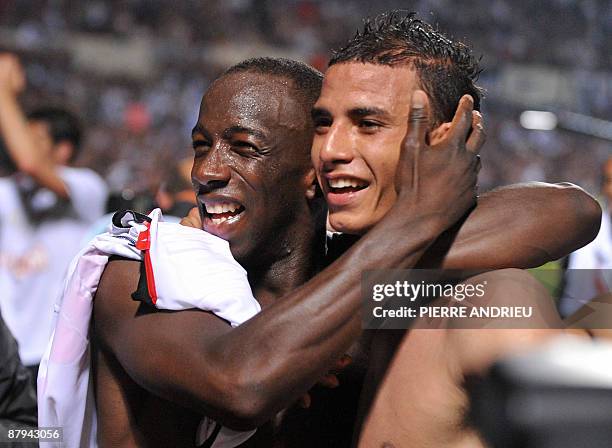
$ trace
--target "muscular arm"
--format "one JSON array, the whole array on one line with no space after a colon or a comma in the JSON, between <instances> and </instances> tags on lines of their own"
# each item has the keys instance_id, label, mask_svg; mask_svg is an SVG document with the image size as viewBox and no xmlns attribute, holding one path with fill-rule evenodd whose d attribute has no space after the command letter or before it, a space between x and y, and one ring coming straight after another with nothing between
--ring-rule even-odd
<instances>
[{"instance_id":1,"label":"muscular arm","mask_svg":"<svg viewBox=\"0 0 612 448\"><path fill-rule=\"evenodd\" d=\"M476 206L465 221L447 232L432 245L419 264L420 267L442 267L448 269L475 270L486 270L512 267L523 268L535 267L560 258L590 242L597 234L601 217L601 208L591 196L579 187L568 183L552 184L534 182L499 188L481 196Z\"/></svg>"},{"instance_id":2,"label":"muscular arm","mask_svg":"<svg viewBox=\"0 0 612 448\"><path fill-rule=\"evenodd\" d=\"M213 315L198 311L172 312L147 312L129 297L138 284L139 264L131 261L115 261L110 263L103 276L95 301L95 317L96 336L103 349L111 351L132 379L152 393L187 406L236 429L254 428L292 402L316 382L360 333L360 280L362 270L414 265L429 243L435 239L436 218L418 218L410 221L419 231L399 244L384 237L399 230L396 226L381 226L375 229L335 263L302 287L265 309L261 313L235 329Z\"/></svg>"},{"instance_id":3,"label":"muscular arm","mask_svg":"<svg viewBox=\"0 0 612 448\"><path fill-rule=\"evenodd\" d=\"M258 426L309 388L360 334L360 283L362 270L413 266L439 234L455 222L473 203L473 192L477 169L475 158L462 147L470 123L471 101L462 101L457 121L457 132L451 138L449 148L426 149L425 138L427 115L421 108L413 108L409 129L400 163L404 172L411 172L406 187L399 190L397 203L385 218L343 256L316 277L239 327L233 329L215 317L201 312L159 313L139 313L129 296L136 286L138 271L128 262L112 262L103 276L95 302L96 336L104 348L113 353L134 381L159 396L185 404L230 426L238 429Z\"/></svg>"},{"instance_id":4,"label":"muscular arm","mask_svg":"<svg viewBox=\"0 0 612 448\"><path fill-rule=\"evenodd\" d=\"M59 175L49 154L40 150L31 131L28 127L27 121L17 100L17 95L25 83L24 75L18 61L15 56L3 53L0 57L0 129L9 154L19 171L29 174L41 185L51 190L60 197L66 199L68 198L68 189Z\"/></svg>"}]
</instances>

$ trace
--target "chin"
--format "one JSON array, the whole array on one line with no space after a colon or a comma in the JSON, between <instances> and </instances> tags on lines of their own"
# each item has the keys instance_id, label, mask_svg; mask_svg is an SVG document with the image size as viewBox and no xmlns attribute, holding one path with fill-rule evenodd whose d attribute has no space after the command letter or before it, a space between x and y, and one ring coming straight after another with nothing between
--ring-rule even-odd
<instances>
[{"instance_id":1,"label":"chin","mask_svg":"<svg viewBox=\"0 0 612 448\"><path fill-rule=\"evenodd\" d=\"M337 214L337 216L333 216L335 215L330 213L329 222L334 231L343 233L347 234L358 235L362 235L366 233L374 224L357 219L350 219L350 217L344 216L341 214Z\"/></svg>"},{"instance_id":2,"label":"chin","mask_svg":"<svg viewBox=\"0 0 612 448\"><path fill-rule=\"evenodd\" d=\"M244 249L240 243L230 239L228 242L230 246L230 250L234 259L242 265L248 256L248 251Z\"/></svg>"}]
</instances>

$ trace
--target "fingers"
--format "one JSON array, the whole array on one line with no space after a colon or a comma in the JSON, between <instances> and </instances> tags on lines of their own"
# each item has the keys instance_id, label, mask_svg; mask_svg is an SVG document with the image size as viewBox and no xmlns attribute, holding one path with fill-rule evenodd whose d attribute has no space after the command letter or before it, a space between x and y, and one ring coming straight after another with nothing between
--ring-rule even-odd
<instances>
[{"instance_id":1,"label":"fingers","mask_svg":"<svg viewBox=\"0 0 612 448\"><path fill-rule=\"evenodd\" d=\"M324 375L318 382L321 386L329 388L335 388L339 386L339 381L336 375L331 373L327 373L329 374Z\"/></svg>"},{"instance_id":2,"label":"fingers","mask_svg":"<svg viewBox=\"0 0 612 448\"><path fill-rule=\"evenodd\" d=\"M198 207L193 207L189 212L187 216L182 218L180 222L181 225L201 229L202 225Z\"/></svg>"},{"instance_id":3,"label":"fingers","mask_svg":"<svg viewBox=\"0 0 612 448\"><path fill-rule=\"evenodd\" d=\"M312 401L309 393L305 393L298 401L298 405L302 408L306 409L310 407L311 405L311 401Z\"/></svg>"},{"instance_id":4,"label":"fingers","mask_svg":"<svg viewBox=\"0 0 612 448\"><path fill-rule=\"evenodd\" d=\"M472 130L468 139L466 143L466 150L471 152L477 154L479 153L486 140L486 132L484 127L483 118L480 112L476 111L472 111L472 122L471 126Z\"/></svg>"},{"instance_id":5,"label":"fingers","mask_svg":"<svg viewBox=\"0 0 612 448\"><path fill-rule=\"evenodd\" d=\"M447 122L443 123L435 129L429 133L429 145L434 146L441 142L446 136L451 127L451 122Z\"/></svg>"},{"instance_id":6,"label":"fingers","mask_svg":"<svg viewBox=\"0 0 612 448\"><path fill-rule=\"evenodd\" d=\"M455 114L451 123L451 127L448 134L450 140L458 144L461 143L466 142L467 138L472 122L473 100L470 95L464 95L460 100Z\"/></svg>"},{"instance_id":7,"label":"fingers","mask_svg":"<svg viewBox=\"0 0 612 448\"><path fill-rule=\"evenodd\" d=\"M423 90L415 90L412 95L410 111L408 119L407 133L404 142L404 149L407 147L415 147L426 143L426 137L429 124L429 102L427 96Z\"/></svg>"},{"instance_id":8,"label":"fingers","mask_svg":"<svg viewBox=\"0 0 612 448\"><path fill-rule=\"evenodd\" d=\"M335 364L333 369L331 370L339 371L345 368L352 363L352 358L349 354L344 354Z\"/></svg>"},{"instance_id":9,"label":"fingers","mask_svg":"<svg viewBox=\"0 0 612 448\"><path fill-rule=\"evenodd\" d=\"M319 379L318 384L324 387L331 388L335 388L339 386L339 380L336 374L330 372ZM335 364L333 370L337 371L345 368L352 362L352 358L348 354L344 354ZM298 401L298 405L303 408L309 408L311 404L311 397L309 393L305 393Z\"/></svg>"}]
</instances>

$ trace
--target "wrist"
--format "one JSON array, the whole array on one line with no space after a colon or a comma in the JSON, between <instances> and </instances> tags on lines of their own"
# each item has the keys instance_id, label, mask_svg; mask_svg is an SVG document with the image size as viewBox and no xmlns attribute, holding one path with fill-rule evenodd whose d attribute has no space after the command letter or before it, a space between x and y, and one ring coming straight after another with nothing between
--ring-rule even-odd
<instances>
[{"instance_id":1,"label":"wrist","mask_svg":"<svg viewBox=\"0 0 612 448\"><path fill-rule=\"evenodd\" d=\"M385 223L390 228L389 231L405 234L417 232L424 237L433 241L443 232L448 228L448 220L443 213L429 211L424 207L418 207L412 204L408 205L403 205L399 200L390 210L381 223Z\"/></svg>"}]
</instances>

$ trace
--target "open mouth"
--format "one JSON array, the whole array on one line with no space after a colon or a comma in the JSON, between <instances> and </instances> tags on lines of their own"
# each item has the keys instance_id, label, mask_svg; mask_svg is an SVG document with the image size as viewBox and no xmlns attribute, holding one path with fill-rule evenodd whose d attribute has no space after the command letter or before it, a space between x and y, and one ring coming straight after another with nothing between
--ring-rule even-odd
<instances>
[{"instance_id":1,"label":"open mouth","mask_svg":"<svg viewBox=\"0 0 612 448\"><path fill-rule=\"evenodd\" d=\"M245 211L245 207L238 203L234 202L221 202L217 203L212 203L204 204L207 218L215 225L218 225L226 222L230 223L238 219L240 215Z\"/></svg>"},{"instance_id":2,"label":"open mouth","mask_svg":"<svg viewBox=\"0 0 612 448\"><path fill-rule=\"evenodd\" d=\"M329 193L340 194L352 193L360 191L368 187L369 183L358 179L352 178L338 178L334 179L328 179Z\"/></svg>"}]
</instances>

